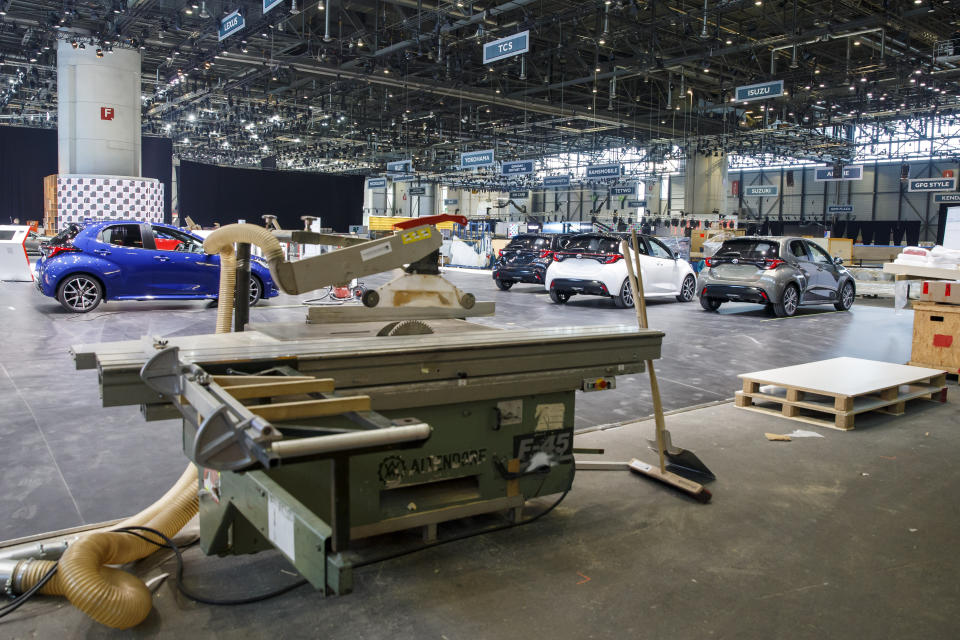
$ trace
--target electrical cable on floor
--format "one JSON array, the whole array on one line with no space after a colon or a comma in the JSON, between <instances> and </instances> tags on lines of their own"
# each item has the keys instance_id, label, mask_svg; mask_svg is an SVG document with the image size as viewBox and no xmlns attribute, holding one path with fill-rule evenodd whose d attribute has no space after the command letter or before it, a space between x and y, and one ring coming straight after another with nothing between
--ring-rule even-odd
<instances>
[{"instance_id":1,"label":"electrical cable on floor","mask_svg":"<svg viewBox=\"0 0 960 640\"><path fill-rule=\"evenodd\" d=\"M111 530L112 532L129 534L162 548L167 548L173 551L177 562L176 583L178 591L191 600L204 604L216 606L230 606L250 604L267 600L287 593L306 584L307 579L301 579L269 592L243 598L216 600L196 594L183 584L184 566L181 547L175 544L171 538L152 528L139 526L132 526ZM553 511L568 496L568 489L548 508L532 517L517 523L511 523L451 537L422 546L366 560L353 564L354 569L406 556L429 548L482 535L529 524L538 520ZM54 565L35 585L8 604L0 608L0 618L12 613L38 592L56 573L58 565ZM164 542L158 542L138 532L145 532L161 538ZM184 546L193 546L195 540Z\"/></svg>"},{"instance_id":2,"label":"electrical cable on floor","mask_svg":"<svg viewBox=\"0 0 960 640\"><path fill-rule=\"evenodd\" d=\"M181 549L170 538L158 531L147 527L133 526L112 530L133 535L159 547L172 549L177 561L176 583L178 589L185 597L200 603L217 606L229 606L249 604L266 600L285 594L307 583L307 579L301 579L273 591L244 598L224 600L214 600L190 591L183 583L184 566ZM543 511L525 520L443 539L426 545L366 560L352 564L354 569L406 556L429 548L482 535L529 524L538 520L553 511L568 496L568 489L556 501ZM162 539L163 543L151 539L139 533L141 531L152 534Z\"/></svg>"},{"instance_id":3,"label":"electrical cable on floor","mask_svg":"<svg viewBox=\"0 0 960 640\"><path fill-rule=\"evenodd\" d=\"M11 613L21 606L34 595L41 590L44 585L51 579L57 571L59 565L54 565L35 585L15 598L11 603L0 608L0 619Z\"/></svg>"}]
</instances>

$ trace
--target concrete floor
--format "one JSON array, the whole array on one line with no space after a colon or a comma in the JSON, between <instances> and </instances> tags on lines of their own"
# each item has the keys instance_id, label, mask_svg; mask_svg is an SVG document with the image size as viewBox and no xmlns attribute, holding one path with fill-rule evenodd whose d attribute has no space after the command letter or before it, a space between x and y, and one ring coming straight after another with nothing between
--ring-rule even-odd
<instances>
[{"instance_id":1,"label":"concrete floor","mask_svg":"<svg viewBox=\"0 0 960 640\"><path fill-rule=\"evenodd\" d=\"M580 471L566 501L544 518L526 526L459 541L357 570L354 594L325 599L307 587L256 605L222 608L194 604L178 595L168 580L156 592L153 611L142 625L126 634L105 629L56 598L38 598L0 623L3 638L234 638L416 639L589 638L723 638L744 640L849 638L890 639L918 638L951 639L960 636L960 564L954 551L960 513L954 464L960 445L960 408L954 395L946 405L920 400L910 405L906 416L870 415L852 432L818 429L824 437L769 443L764 431L788 431L803 425L734 408L730 403L669 416L668 424L677 442L697 451L718 475L711 504L703 505L647 479L621 471ZM186 553L187 583L199 592L221 598L266 591L295 579L277 552L222 559L207 557L193 547ZM577 446L606 448L603 459L624 460L636 455L654 461L642 442L653 430L651 421L577 435ZM146 578L174 570L173 561L158 554L138 565L137 572Z\"/></svg>"},{"instance_id":2,"label":"concrete floor","mask_svg":"<svg viewBox=\"0 0 960 640\"><path fill-rule=\"evenodd\" d=\"M958 637L960 603L953 535L960 518L957 475L951 464L960 449L956 396L946 405L917 401L904 417L869 416L848 433L812 428L826 437L782 443L767 442L761 434L810 427L721 405L671 415L668 422L677 442L698 452L718 475L713 502L705 507L647 480L619 472L580 472L570 495L555 512L529 526L454 543L357 571L355 594L325 600L307 587L265 604L225 609L194 605L176 596L169 583L160 587L150 619L132 635L227 637L239 632L254 637L406 638L637 637L819 638L855 634L865 638ZM212 332L216 311L203 303L110 303L83 317L66 313L28 284L0 282L0 480L0 540L120 517L139 510L166 490L184 468L177 421L145 423L135 408L100 408L94 373L75 371L66 350L69 344ZM666 332L662 359L656 365L667 410L728 400L739 386L736 374L843 355L904 363L909 357L912 313L858 303L850 313L834 313L831 307L805 308L795 319L772 319L756 306L726 304L718 315L703 312L697 304L651 303L650 324ZM447 276L463 289L497 302L497 317L477 321L505 328L634 323L633 310L617 310L609 300L582 297L560 307L530 284L498 292L487 274L453 271ZM652 434L652 423L601 430L599 426L645 418L652 410L646 376L619 378L617 390L578 397L578 446L603 446L608 460L650 456L642 441ZM293 579L276 553L229 559L207 558L195 549L188 550L188 581L207 594L250 593ZM114 635L59 602L37 600L0 623L0 637L103 637ZM254 309L253 322L292 322L304 317L298 299L282 296ZM153 558L138 568L147 575L159 571Z\"/></svg>"}]
</instances>

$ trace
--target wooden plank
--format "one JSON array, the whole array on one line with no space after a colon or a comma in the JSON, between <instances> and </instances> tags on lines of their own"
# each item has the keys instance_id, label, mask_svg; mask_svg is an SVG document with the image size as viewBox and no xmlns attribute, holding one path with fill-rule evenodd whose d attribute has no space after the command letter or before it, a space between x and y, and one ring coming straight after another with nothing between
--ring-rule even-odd
<instances>
[{"instance_id":1,"label":"wooden plank","mask_svg":"<svg viewBox=\"0 0 960 640\"><path fill-rule=\"evenodd\" d=\"M847 430L849 429L842 429L836 426L836 420L829 421L815 417L799 415L788 419L825 428ZM743 409L778 417L784 417L781 411L779 410L753 405L755 406L742 407Z\"/></svg>"},{"instance_id":2,"label":"wooden plank","mask_svg":"<svg viewBox=\"0 0 960 640\"><path fill-rule=\"evenodd\" d=\"M795 389L790 388L786 390L786 397L787 401L792 402L798 402L803 400L806 394L802 391Z\"/></svg>"},{"instance_id":3,"label":"wooden plank","mask_svg":"<svg viewBox=\"0 0 960 640\"><path fill-rule=\"evenodd\" d=\"M752 400L751 396L741 391L737 391L735 394L735 406L744 408L752 406Z\"/></svg>"},{"instance_id":4,"label":"wooden plank","mask_svg":"<svg viewBox=\"0 0 960 640\"><path fill-rule=\"evenodd\" d=\"M264 398L279 396L312 393L325 393L332 392L335 387L333 378L312 378L312 379L229 386L224 389L237 399Z\"/></svg>"},{"instance_id":5,"label":"wooden plank","mask_svg":"<svg viewBox=\"0 0 960 640\"><path fill-rule=\"evenodd\" d=\"M371 401L369 396L350 396L329 399L300 401L294 402L254 405L246 407L251 412L271 422L338 415L352 411L361 412L371 410Z\"/></svg>"},{"instance_id":6,"label":"wooden plank","mask_svg":"<svg viewBox=\"0 0 960 640\"><path fill-rule=\"evenodd\" d=\"M224 388L228 387L271 382L284 382L308 380L312 380L317 379L311 376L297 376L253 375L214 375L212 378L214 382Z\"/></svg>"},{"instance_id":7,"label":"wooden plank","mask_svg":"<svg viewBox=\"0 0 960 640\"><path fill-rule=\"evenodd\" d=\"M605 461L583 460L577 460L575 463L577 470L608 470L612 471L627 470L629 466L629 462L623 461Z\"/></svg>"},{"instance_id":8,"label":"wooden plank","mask_svg":"<svg viewBox=\"0 0 960 640\"><path fill-rule=\"evenodd\" d=\"M743 393L754 393L759 391L760 383L744 378L743 381Z\"/></svg>"},{"instance_id":9,"label":"wooden plank","mask_svg":"<svg viewBox=\"0 0 960 640\"><path fill-rule=\"evenodd\" d=\"M409 514L364 525L352 526L351 531L351 539L358 539L437 523L520 507L524 505L524 497L520 495L464 504L426 512Z\"/></svg>"},{"instance_id":10,"label":"wooden plank","mask_svg":"<svg viewBox=\"0 0 960 640\"><path fill-rule=\"evenodd\" d=\"M931 385L921 384L907 385L907 390L901 392L894 398L887 400L871 394L860 396L852 397L853 405L849 410L837 409L835 403L818 402L809 398L799 401L791 402L781 395L774 395L767 391L751 394L736 393L746 396L754 401L767 401L782 404L790 404L800 408L827 414L847 413L852 415L877 410L896 403L939 393L940 389ZM738 406L748 406L750 404Z\"/></svg>"}]
</instances>

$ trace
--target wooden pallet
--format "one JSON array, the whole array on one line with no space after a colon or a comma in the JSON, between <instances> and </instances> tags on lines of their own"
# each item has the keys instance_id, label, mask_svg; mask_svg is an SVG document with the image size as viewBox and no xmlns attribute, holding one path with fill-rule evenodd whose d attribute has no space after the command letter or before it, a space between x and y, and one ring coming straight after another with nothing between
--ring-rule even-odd
<instances>
[{"instance_id":1,"label":"wooden pallet","mask_svg":"<svg viewBox=\"0 0 960 640\"><path fill-rule=\"evenodd\" d=\"M893 378L891 385L881 385L871 389L861 388L855 392L831 390L783 382L791 375L776 376L777 372L790 372L795 366L783 369L742 375L743 389L735 394L735 403L737 407L790 419L818 426L847 430L853 429L855 415L873 411L896 415L904 414L907 401L922 398L946 402L946 374L941 371L917 368L917 375L904 384ZM853 362L860 367L871 362L861 360ZM823 364L827 367L836 360L810 364ZM873 363L892 367L901 366L884 363ZM843 358L836 361L855 361ZM809 369L804 373L811 373L816 369Z\"/></svg>"}]
</instances>

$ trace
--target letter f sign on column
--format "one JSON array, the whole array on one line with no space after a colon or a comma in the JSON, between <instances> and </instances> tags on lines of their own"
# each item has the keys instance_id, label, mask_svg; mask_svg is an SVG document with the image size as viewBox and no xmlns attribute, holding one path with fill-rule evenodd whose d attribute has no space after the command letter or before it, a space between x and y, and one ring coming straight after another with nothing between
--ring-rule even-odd
<instances>
[{"instance_id":1,"label":"letter f sign on column","mask_svg":"<svg viewBox=\"0 0 960 640\"><path fill-rule=\"evenodd\" d=\"M114 108L110 107L101 107L100 114L101 120L105 120L109 121L114 119Z\"/></svg>"}]
</instances>

